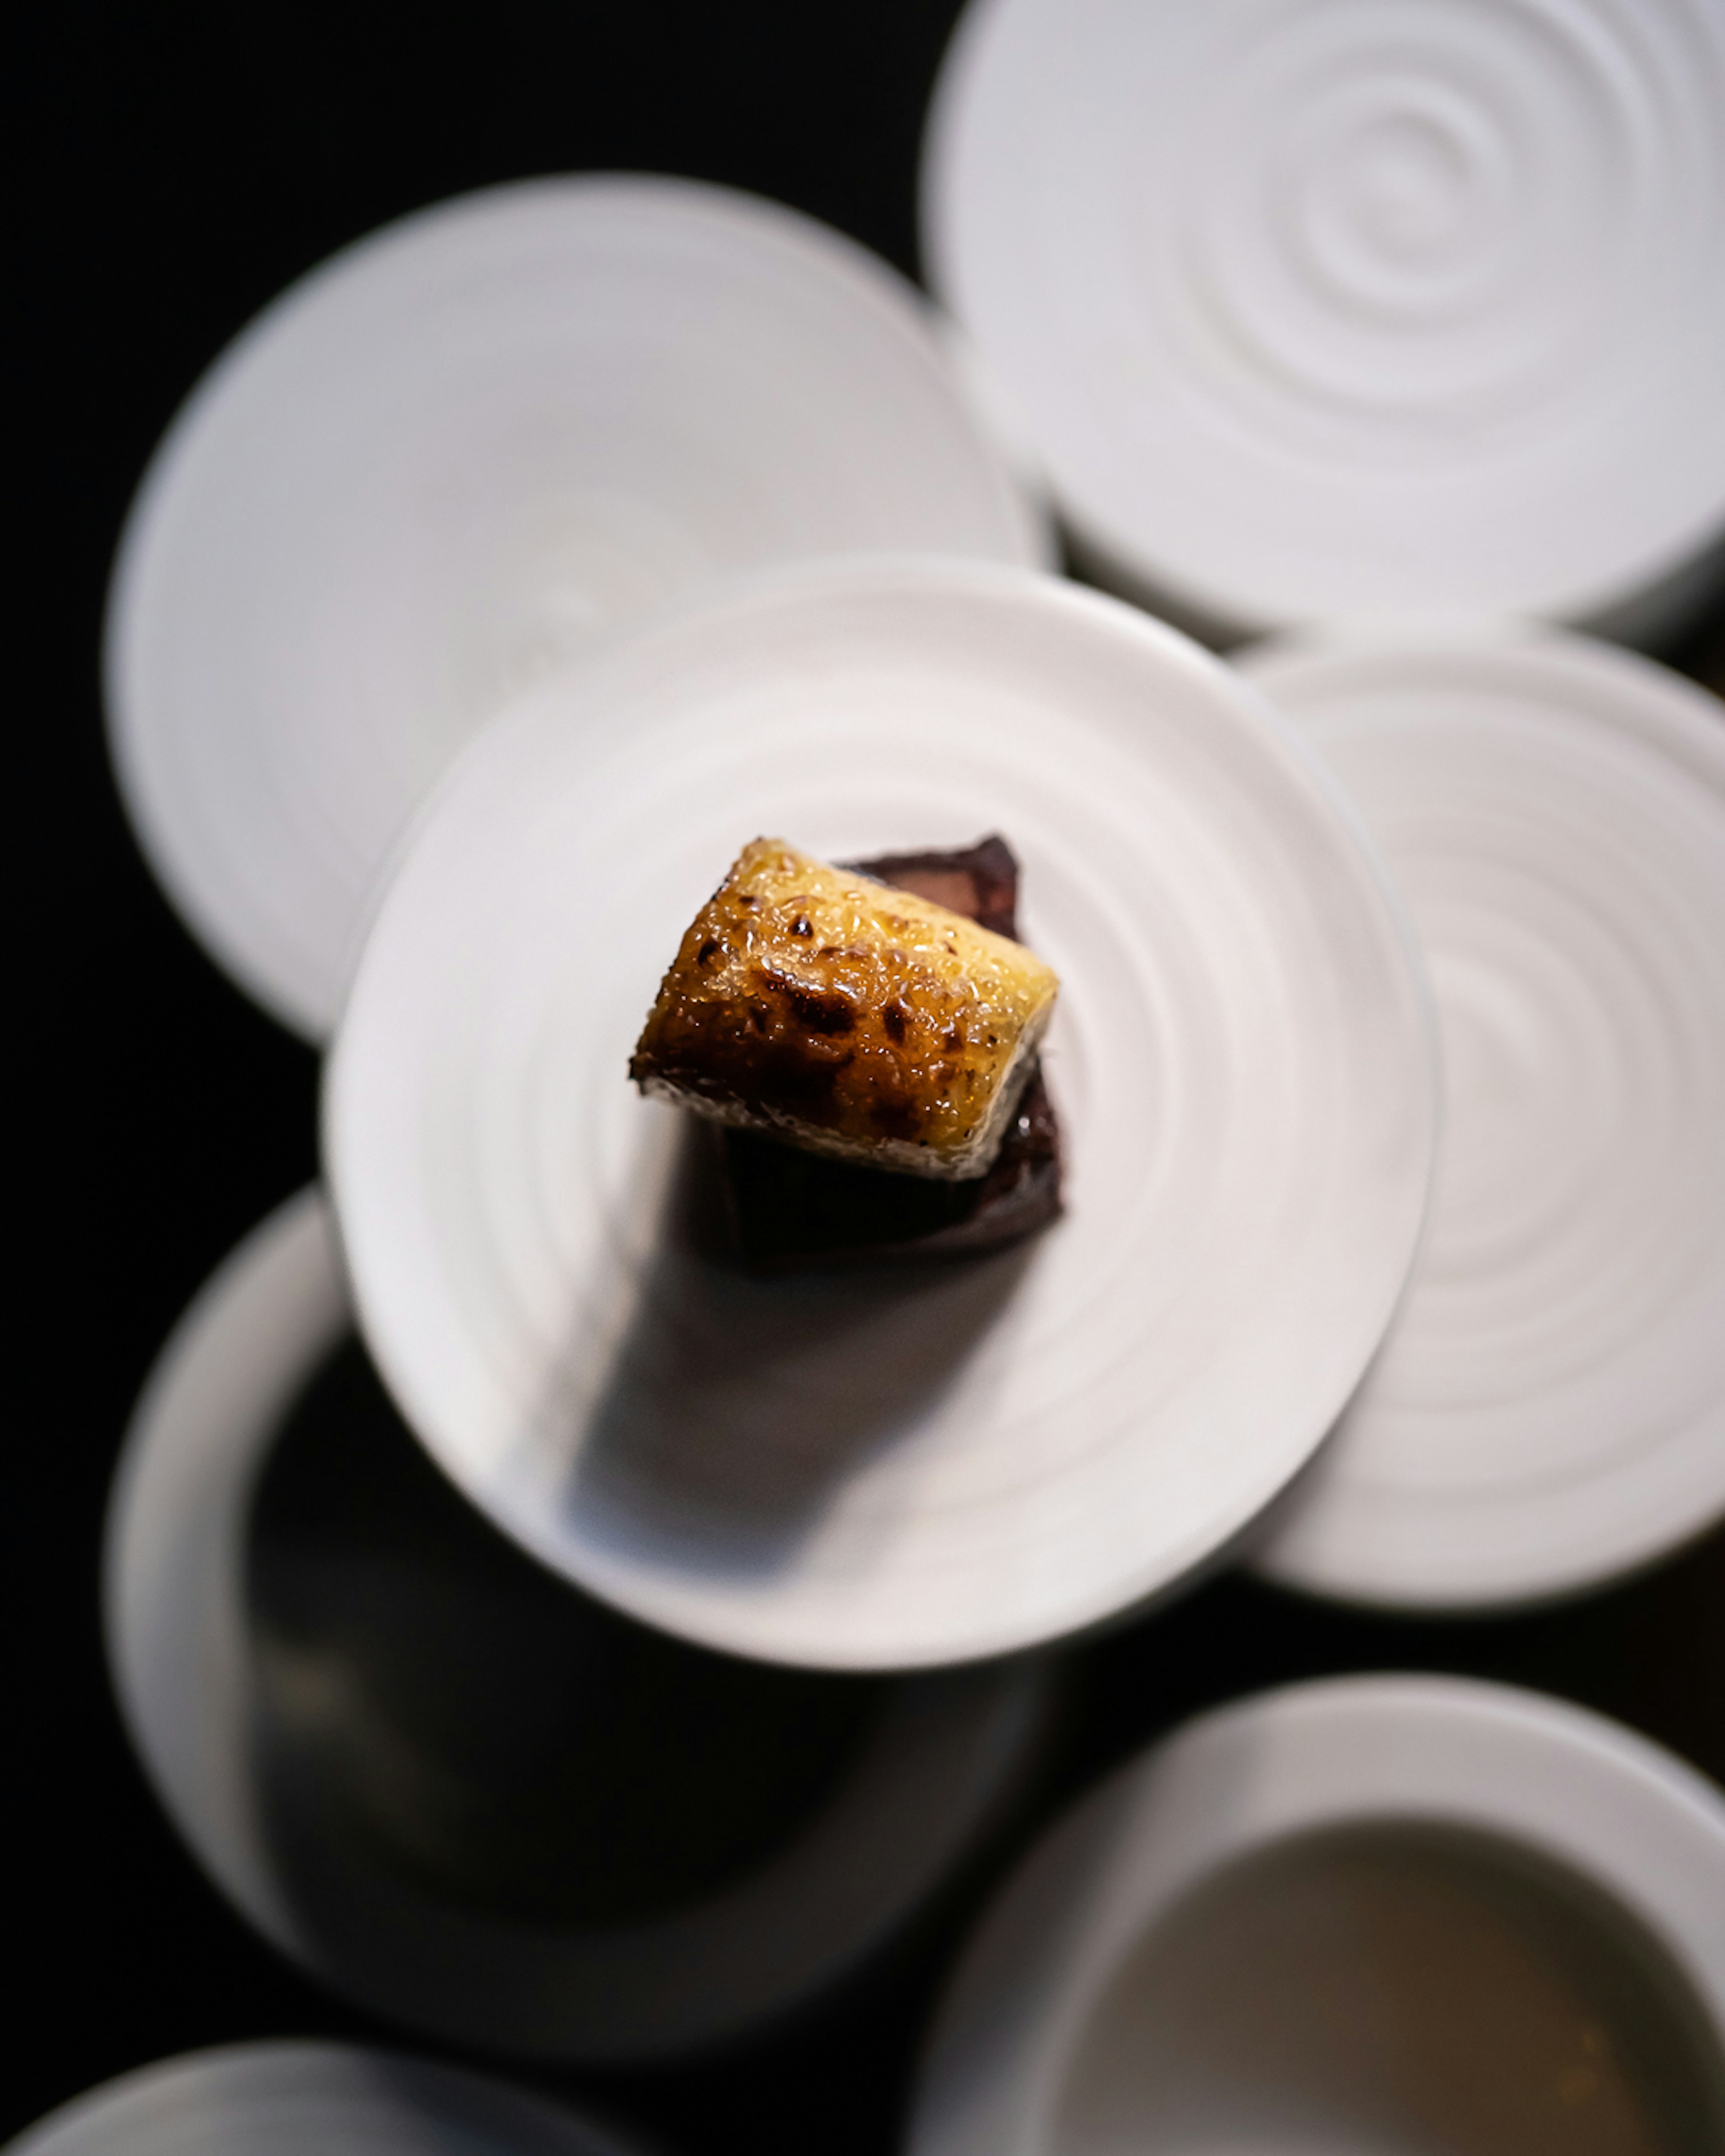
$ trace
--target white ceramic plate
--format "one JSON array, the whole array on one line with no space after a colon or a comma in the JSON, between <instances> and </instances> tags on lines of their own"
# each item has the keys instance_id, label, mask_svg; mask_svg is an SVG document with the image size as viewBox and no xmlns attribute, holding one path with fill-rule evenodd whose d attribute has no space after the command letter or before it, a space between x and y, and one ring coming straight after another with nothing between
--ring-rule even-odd
<instances>
[{"instance_id":1,"label":"white ceramic plate","mask_svg":"<svg viewBox=\"0 0 1725 2156\"><path fill-rule=\"evenodd\" d=\"M115 573L105 651L111 743L124 798L151 864L194 932L244 988L285 1023L317 1038L334 1022L366 894L412 810L458 748L514 690L718 572L883 547L1040 563L1047 543L969 416L916 293L855 244L776 204L678 179L599 175L506 186L437 206L358 242L296 284L239 336L195 391L158 450L134 506Z\"/></svg>"},{"instance_id":2,"label":"white ceramic plate","mask_svg":"<svg viewBox=\"0 0 1725 2156\"><path fill-rule=\"evenodd\" d=\"M1098 1620L1184 1577L1240 1530L1308 1455L1375 1348L1406 1272L1424 1207L1433 1141L1435 1046L1417 959L1387 884L1317 762L1232 672L1134 610L1048 578L914 561L767 578L526 696L470 754L427 815L377 916L329 1067L325 1149L363 1331L402 1409L459 1487L547 1563L670 1632L768 1659L847 1668L922 1666L1012 1650ZM680 1118L627 1083L628 1053L682 930L744 841L768 832L832 858L968 840L998 829L1024 861L1026 935L1064 980L1046 1060L1066 1137L1069 1216L1030 1244L936 1276L757 1283L692 1256L670 1229Z\"/></svg>"},{"instance_id":3,"label":"white ceramic plate","mask_svg":"<svg viewBox=\"0 0 1725 2156\"><path fill-rule=\"evenodd\" d=\"M1095 2156L1129 2148L1205 2151L1513 2149L1536 2156L1616 2156L1632 2148L1707 2156L1725 2130L1725 1804L1702 1776L1610 1722L1532 1694L1457 1680L1372 1676L1294 1686L1205 1715L1109 1780L1055 1828L1007 1887L969 1947L938 2019L907 2145L911 2156Z\"/></svg>"},{"instance_id":4,"label":"white ceramic plate","mask_svg":"<svg viewBox=\"0 0 1725 2156\"><path fill-rule=\"evenodd\" d=\"M210 2050L151 2065L92 2091L54 2112L8 2145L7 2156L621 2156L621 2144L550 2104L487 2079L393 2055L327 2043L271 2042Z\"/></svg>"},{"instance_id":5,"label":"white ceramic plate","mask_svg":"<svg viewBox=\"0 0 1725 2156\"><path fill-rule=\"evenodd\" d=\"M898 1686L844 1780L796 1836L732 1885L655 1917L592 1922L491 1914L390 1855L327 1808L282 1810L259 1732L263 1693L246 1597L247 1534L254 1492L290 1405L347 1332L352 1320L324 1201L308 1190L267 1221L213 1279L169 1342L142 1398L117 1475L106 1534L105 1610L110 1668L128 1729L162 1803L201 1864L242 1913L276 1946L374 2011L453 2041L552 2059L625 2058L666 2053L730 2035L781 2010L844 1971L899 1923L976 1844L1029 1768L1040 1726L1045 1679L1028 1663L913 1680Z\"/></svg>"},{"instance_id":6,"label":"white ceramic plate","mask_svg":"<svg viewBox=\"0 0 1725 2156\"><path fill-rule=\"evenodd\" d=\"M1379 1603L1457 1606L1527 1599L1587 1586L1659 1555L1725 1512L1725 725L1706 692L1648 662L1575 638L1482 630L1471 639L1272 646L1245 660L1250 674L1325 753L1375 833L1414 915L1439 1000L1448 1081L1445 1137L1432 1222L1407 1300L1377 1364L1260 1556L1276 1578Z\"/></svg>"},{"instance_id":7,"label":"white ceramic plate","mask_svg":"<svg viewBox=\"0 0 1725 2156\"><path fill-rule=\"evenodd\" d=\"M925 259L1024 433L1034 442L1081 547L1112 573L1163 595L1224 638L1343 613L1534 613L1651 635L1719 580L1725 513L1725 19L1714 0L973 0L945 64L929 126L922 177Z\"/></svg>"}]
</instances>

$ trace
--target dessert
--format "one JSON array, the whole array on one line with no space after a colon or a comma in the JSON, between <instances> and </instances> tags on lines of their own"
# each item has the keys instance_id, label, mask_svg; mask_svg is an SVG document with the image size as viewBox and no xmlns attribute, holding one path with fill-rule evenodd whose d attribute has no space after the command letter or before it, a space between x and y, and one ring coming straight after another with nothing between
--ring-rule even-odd
<instances>
[{"instance_id":1,"label":"dessert","mask_svg":"<svg viewBox=\"0 0 1725 2156\"><path fill-rule=\"evenodd\" d=\"M685 933L631 1058L630 1075L646 1093L681 1104L707 1117L862 1168L956 1183L986 1176L1015 1122L1059 986L1052 969L1009 937L916 892L820 863L777 839L752 841ZM961 875L927 855L882 857L903 874ZM983 888L1000 863L994 856L970 873L969 891L999 910L999 888Z\"/></svg>"},{"instance_id":2,"label":"dessert","mask_svg":"<svg viewBox=\"0 0 1725 2156\"><path fill-rule=\"evenodd\" d=\"M1039 1064L1029 1076L994 1162L984 1176L954 1183L913 1178L830 1159L732 1127L718 1132L725 1214L732 1248L756 1270L780 1271L860 1264L931 1261L978 1255L1011 1245L1050 1224L1061 1210L1061 1156L1057 1116ZM968 850L880 856L847 865L881 881L929 898L1015 940L1018 863L1004 841L991 836Z\"/></svg>"},{"instance_id":3,"label":"dessert","mask_svg":"<svg viewBox=\"0 0 1725 2156\"><path fill-rule=\"evenodd\" d=\"M769 1272L963 1258L1000 1249L1050 1224L1061 1211L1061 1144L1054 1107L1039 1065L1030 1070L992 1165L980 1176L956 1180L906 1174L814 1152L737 1126L708 1124L711 1152L698 1156L714 1255L728 1251L754 1270ZM1015 941L1019 865L1009 848L996 836L967 849L889 855L844 865L851 872L942 905L996 934Z\"/></svg>"}]
</instances>

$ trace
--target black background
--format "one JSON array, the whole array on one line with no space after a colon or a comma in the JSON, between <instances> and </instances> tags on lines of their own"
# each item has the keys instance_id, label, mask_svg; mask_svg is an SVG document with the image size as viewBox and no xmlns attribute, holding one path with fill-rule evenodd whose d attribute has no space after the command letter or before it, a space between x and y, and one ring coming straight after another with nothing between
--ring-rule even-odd
<instances>
[{"instance_id":1,"label":"black background","mask_svg":"<svg viewBox=\"0 0 1725 2156\"><path fill-rule=\"evenodd\" d=\"M661 169L752 188L829 220L915 275L914 174L922 110L956 8L950 0L490 8L459 15L356 5L340 14L256 0L248 6L13 8L4 135L18 165L11 184L8 757L12 1064L23 1081L14 1116L16 1363L27 1375L4 1448L9 1661L4 1729L6 1933L15 1981L0 2097L0 2137L98 2080L170 2052L244 2036L342 2032L395 2041L275 1958L203 1882L157 1810L123 1742L101 1663L95 1603L105 1483L135 1393L166 1332L203 1277L265 1211L315 1174L316 1059L246 1004L187 940L147 877L123 823L105 766L96 675L105 579L126 504L157 435L200 371L263 302L334 248L396 214L467 187L516 176L581 168ZM1070 1656L1071 1705L1044 1808L1196 1705L1301 1673L1358 1666L1453 1666L1543 1685L1604 1706L1725 1776L1725 1543L1716 1538L1640 1582L1567 1611L1489 1624L1410 1625L1351 1616L1223 1579L1163 1615ZM882 2152L894 2146L922 2019L983 1880L971 1881L887 1966L812 2020L737 2056L657 2075L570 2076L559 2084L668 2150ZM1717 652L1717 626L1676 657Z\"/></svg>"}]
</instances>

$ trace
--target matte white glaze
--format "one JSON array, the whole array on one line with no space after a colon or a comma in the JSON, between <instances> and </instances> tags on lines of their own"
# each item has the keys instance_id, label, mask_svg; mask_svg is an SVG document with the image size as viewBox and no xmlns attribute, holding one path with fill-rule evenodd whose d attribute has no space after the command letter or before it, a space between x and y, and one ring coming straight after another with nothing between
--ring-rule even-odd
<instances>
[{"instance_id":1,"label":"matte white glaze","mask_svg":"<svg viewBox=\"0 0 1725 2156\"><path fill-rule=\"evenodd\" d=\"M622 2143L545 2101L471 2074L388 2053L320 2042L269 2042L198 2052L153 2064L99 2087L56 2111L8 2144L8 2156L626 2156Z\"/></svg>"},{"instance_id":2,"label":"matte white glaze","mask_svg":"<svg viewBox=\"0 0 1725 2156\"><path fill-rule=\"evenodd\" d=\"M865 250L793 211L731 191L666 177L592 175L503 186L426 209L352 245L296 284L240 335L198 387L157 453L133 508L117 564L107 628L106 684L113 752L124 798L152 865L193 931L247 990L290 1026L321 1039L336 1018L367 895L411 814L462 744L518 689L711 577L774 562L892 547L1040 563L1048 542L968 413L918 295Z\"/></svg>"},{"instance_id":3,"label":"matte white glaze","mask_svg":"<svg viewBox=\"0 0 1725 2156\"><path fill-rule=\"evenodd\" d=\"M1432 1219L1404 1306L1364 1386L1258 1556L1274 1577L1368 1600L1435 1606L1513 1601L1583 1588L1661 1554L1725 1512L1725 723L1707 692L1647 661L1575 637L1482 628L1466 637L1337 638L1264 647L1242 663L1332 765L1377 836L1420 929L1440 1009L1445 1069L1445 1134Z\"/></svg>"},{"instance_id":4,"label":"matte white glaze","mask_svg":"<svg viewBox=\"0 0 1725 2156\"><path fill-rule=\"evenodd\" d=\"M1046 1834L983 1917L939 2010L906 2146L911 2156L1122 2156L1128 2152L1363 2150L1404 2156L1449 2148L1535 2156L1707 2156L1725 2131L1725 1804L1710 1782L1603 1717L1528 1692L1450 1678L1354 1676L1292 1686L1208 1712L1111 1777Z\"/></svg>"},{"instance_id":5,"label":"matte white glaze","mask_svg":"<svg viewBox=\"0 0 1725 2156\"><path fill-rule=\"evenodd\" d=\"M934 282L972 341L1012 440L1029 439L1083 550L1226 639L1335 614L1532 613L1650 636L1719 581L1725 557L1725 13L1711 0L973 0L944 64L922 171L925 252Z\"/></svg>"}]
</instances>

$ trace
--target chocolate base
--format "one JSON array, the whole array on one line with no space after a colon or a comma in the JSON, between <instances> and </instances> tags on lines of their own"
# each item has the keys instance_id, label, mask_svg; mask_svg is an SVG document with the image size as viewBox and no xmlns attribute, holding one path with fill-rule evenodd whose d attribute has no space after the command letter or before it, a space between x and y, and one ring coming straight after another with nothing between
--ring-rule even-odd
<instances>
[{"instance_id":1,"label":"chocolate base","mask_svg":"<svg viewBox=\"0 0 1725 2156\"><path fill-rule=\"evenodd\" d=\"M1015 911L1020 870L1016 857L1004 840L992 834L968 849L884 855L839 865L894 888L905 890L968 917L990 932L1018 941Z\"/></svg>"},{"instance_id":2,"label":"chocolate base","mask_svg":"<svg viewBox=\"0 0 1725 2156\"><path fill-rule=\"evenodd\" d=\"M854 1265L918 1263L971 1257L1001 1249L1049 1224L1061 1211L1061 1152L1058 1121L1039 1065L1034 1067L993 1166L981 1178L944 1183L837 1161L733 1127L718 1132L724 1190L734 1246L745 1264L762 1272L821 1269ZM1015 939L1019 864L1004 841L993 835L970 849L880 855L845 865L963 914L984 927Z\"/></svg>"}]
</instances>

